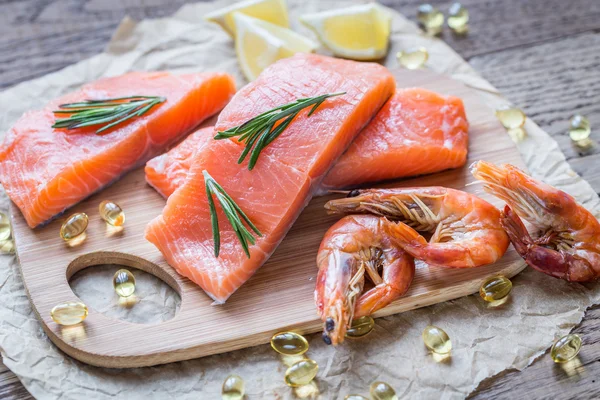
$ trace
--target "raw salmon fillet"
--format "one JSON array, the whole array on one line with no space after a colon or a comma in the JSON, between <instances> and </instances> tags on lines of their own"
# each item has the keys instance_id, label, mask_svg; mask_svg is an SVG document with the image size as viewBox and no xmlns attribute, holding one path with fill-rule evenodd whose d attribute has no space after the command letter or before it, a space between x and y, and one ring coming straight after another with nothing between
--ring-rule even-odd
<instances>
[{"instance_id":1,"label":"raw salmon fillet","mask_svg":"<svg viewBox=\"0 0 600 400\"><path fill-rule=\"evenodd\" d=\"M191 134L178 145L166 153L164 153L148 161L145 167L145 173L146 181L156 190L167 199L174 191L184 183L191 168L195 151L201 152L210 145L216 145L214 127L206 127L198 130Z\"/></svg>"},{"instance_id":2,"label":"raw salmon fillet","mask_svg":"<svg viewBox=\"0 0 600 400\"><path fill-rule=\"evenodd\" d=\"M462 101L455 97L443 97L433 92L423 89L404 89L397 92L358 136L326 176L323 186L330 189L343 188L365 183L437 172L447 169L460 167L466 162L468 139L468 126ZM168 152L149 161L146 167L146 181L165 197L174 192L183 182L189 170L194 149L201 151L211 144L214 133L212 129L203 129L192 134L179 145Z\"/></svg>"},{"instance_id":3,"label":"raw salmon fillet","mask_svg":"<svg viewBox=\"0 0 600 400\"><path fill-rule=\"evenodd\" d=\"M233 78L227 74L215 73L176 75L165 72L133 72L118 77L102 79L84 86L79 90L52 101L44 109L25 113L7 133L0 151L0 180L10 198L20 209L30 227L35 227L47 221L161 152L205 119L222 109L236 91ZM117 98L136 95L157 96L166 97L166 101L154 107L144 114L120 124L100 134L96 134L97 126L69 130L51 128L56 118L53 111L59 109L59 105L91 99Z\"/></svg>"},{"instance_id":4,"label":"raw salmon fillet","mask_svg":"<svg viewBox=\"0 0 600 400\"><path fill-rule=\"evenodd\" d=\"M387 102L378 114L356 139L327 175L323 183L323 189L338 189L350 187L365 183L432 173L462 166L466 163L468 147L468 125L462 100L454 96L444 97L424 89L414 88L400 90Z\"/></svg>"},{"instance_id":5,"label":"raw salmon fillet","mask_svg":"<svg viewBox=\"0 0 600 400\"><path fill-rule=\"evenodd\" d=\"M179 272L199 285L218 303L222 303L256 272L276 248L311 197L326 172L394 91L394 79L387 69L377 64L355 62L308 54L299 54L271 65L254 81L237 93L218 118L217 129L226 130L272 108L303 98L343 91L347 94L327 99L309 118L305 109L277 139L264 149L253 171L247 171L247 162L236 164L243 146L234 139L215 141L201 151L196 151L188 178L169 198L161 215L148 224L145 237L158 247L169 264ZM203 175L205 169L230 195L262 233L255 245L250 246L251 258L247 258L219 204L217 208L221 237L221 251L218 259L214 255L214 245Z\"/></svg>"}]
</instances>

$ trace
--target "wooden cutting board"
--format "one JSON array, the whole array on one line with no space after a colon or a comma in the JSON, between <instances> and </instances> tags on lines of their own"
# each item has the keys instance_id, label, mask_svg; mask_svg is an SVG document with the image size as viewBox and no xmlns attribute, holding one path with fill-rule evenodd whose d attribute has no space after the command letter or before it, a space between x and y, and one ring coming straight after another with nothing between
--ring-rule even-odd
<instances>
[{"instance_id":1,"label":"wooden cutting board","mask_svg":"<svg viewBox=\"0 0 600 400\"><path fill-rule=\"evenodd\" d=\"M22 274L31 304L46 333L57 346L72 357L89 364L106 367L140 367L190 359L266 343L275 332L292 329L305 334L320 331L321 323L316 314L313 295L317 267L315 260L318 247L324 234L337 218L326 214L322 206L331 196L313 199L269 261L223 305L214 306L211 299L197 286L179 275L167 264L158 250L144 239L143 231L147 223L161 212L166 201L145 182L142 167L113 185L72 208L66 215L76 212L86 212L90 218L86 241L76 247L68 247L58 235L63 217L40 229L30 230L19 210L13 204L11 211L15 241ZM181 297L181 307L173 319L157 324L136 324L108 317L92 309L77 334L54 323L50 317L52 307L64 301L79 301L67 283L74 273L87 267L101 264L117 264L140 269L155 275L170 285ZM441 185L471 192L501 207L503 203L484 193L480 185L466 185L474 181L467 168L472 162L481 159L496 163L509 163L525 168L517 149L494 115L475 91L450 78L427 71L402 71L395 71L398 87L424 87L442 94L460 96L464 101L470 125L469 160L464 168L395 183L400 186L424 186ZM412 286L405 296L379 312L375 316L385 316L453 299L477 292L481 282L488 276L499 273L511 277L522 270L525 264L511 247L501 260L493 265L472 269L448 269L419 266ZM105 223L99 218L98 205L104 199L113 200L123 207L127 216L126 227L120 235L109 235ZM144 293L137 293L143 302Z\"/></svg>"}]
</instances>

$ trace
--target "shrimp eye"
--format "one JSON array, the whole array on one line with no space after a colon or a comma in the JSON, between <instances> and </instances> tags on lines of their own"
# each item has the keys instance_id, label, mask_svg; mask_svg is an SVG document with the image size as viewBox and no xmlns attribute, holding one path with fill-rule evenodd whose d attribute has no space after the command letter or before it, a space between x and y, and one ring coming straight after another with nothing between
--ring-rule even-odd
<instances>
[{"instance_id":1,"label":"shrimp eye","mask_svg":"<svg viewBox=\"0 0 600 400\"><path fill-rule=\"evenodd\" d=\"M324 342L328 345L331 345L332 343L331 339L326 332L323 332L323 333L322 337Z\"/></svg>"},{"instance_id":2,"label":"shrimp eye","mask_svg":"<svg viewBox=\"0 0 600 400\"><path fill-rule=\"evenodd\" d=\"M360 190L357 189L353 189L347 194L347 198L356 197L360 195Z\"/></svg>"},{"instance_id":3,"label":"shrimp eye","mask_svg":"<svg viewBox=\"0 0 600 400\"><path fill-rule=\"evenodd\" d=\"M326 320L325 327L327 332L330 332L334 330L335 325L335 321L330 317L329 316Z\"/></svg>"}]
</instances>

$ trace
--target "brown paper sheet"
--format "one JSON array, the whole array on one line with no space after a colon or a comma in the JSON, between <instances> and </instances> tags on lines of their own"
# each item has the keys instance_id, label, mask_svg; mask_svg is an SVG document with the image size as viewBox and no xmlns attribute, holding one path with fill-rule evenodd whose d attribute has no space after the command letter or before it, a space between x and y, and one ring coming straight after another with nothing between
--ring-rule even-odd
<instances>
[{"instance_id":1,"label":"brown paper sheet","mask_svg":"<svg viewBox=\"0 0 600 400\"><path fill-rule=\"evenodd\" d=\"M476 388L479 382L508 368L522 369L549 347L557 336L565 334L580 321L586 308L600 300L598 285L570 284L527 269L514 279L514 289L510 300L502 307L490 309L475 295L377 320L374 332L361 341L351 341L337 349L324 345L318 334L310 336L309 356L319 363L320 369L316 383L322 399L336 399L350 393L368 394L369 384L376 380L386 381L395 388L400 398L442 399L461 398ZM55 348L43 332L30 307L14 256L0 256L0 344L4 363L17 375L32 394L41 399L103 399L114 398L141 399L218 399L223 378L234 372L246 379L247 399L287 399L299 395L283 383L285 364L267 345L201 359L156 367L125 370L111 370L93 367L74 361ZM136 23L127 19L123 21L104 53L44 77L21 84L0 94L3 112L0 116L0 132L5 132L25 110L40 107L49 100L88 81L133 70L226 71L234 74L241 86L244 82L238 67L231 39L216 26L203 21L201 16L225 3L188 5L173 17ZM122 307L109 285L115 267L105 266L79 276L73 281L73 289L89 305L110 315L138 322L158 321L173 315L179 299L166 285L146 273L137 272L139 299L132 307ZM498 92L442 41L422 35L413 23L394 11L393 32L387 66L395 65L394 55L398 50L423 45L429 50L428 68L448 74L479 90L484 100L494 108L507 103ZM600 212L600 201L590 186L572 171L556 143L529 119L526 126L529 136L519 148L532 174L570 193L598 216ZM428 324L438 324L448 332L453 342L452 358L437 363L422 345L421 331ZM296 23L300 13L348 5L346 1L290 1L290 11L295 28L306 34L311 34ZM0 195L0 210L6 212L8 205L6 194Z\"/></svg>"}]
</instances>

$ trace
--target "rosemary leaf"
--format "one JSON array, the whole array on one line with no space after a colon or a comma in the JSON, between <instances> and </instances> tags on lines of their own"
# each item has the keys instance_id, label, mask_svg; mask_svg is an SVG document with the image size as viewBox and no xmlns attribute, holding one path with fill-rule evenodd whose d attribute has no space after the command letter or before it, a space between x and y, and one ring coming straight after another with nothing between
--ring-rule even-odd
<instances>
[{"instance_id":1,"label":"rosemary leaf","mask_svg":"<svg viewBox=\"0 0 600 400\"><path fill-rule=\"evenodd\" d=\"M220 247L220 233L217 212L213 196L216 197L232 227L247 257L250 258L249 245L253 245L257 242L254 237L244 224L244 221L257 236L262 237L261 233L242 210L226 192L210 175L205 169L203 173L205 181L205 187L208 200L214 244L214 251L215 257L219 257Z\"/></svg>"},{"instance_id":2,"label":"rosemary leaf","mask_svg":"<svg viewBox=\"0 0 600 400\"><path fill-rule=\"evenodd\" d=\"M346 92L340 92L341 93L326 94L314 97L297 99L296 101L274 108L259 115L237 126L224 131L218 131L214 139L219 140L237 137L239 141L246 145L238 160L238 164L241 164L250 153L250 158L248 164L248 169L252 170L256 164L262 150L276 139L289 125L298 114L305 108L312 107L306 116L310 117L320 105L328 98L342 95Z\"/></svg>"},{"instance_id":3,"label":"rosemary leaf","mask_svg":"<svg viewBox=\"0 0 600 400\"><path fill-rule=\"evenodd\" d=\"M86 100L82 102L63 104L58 107L62 109L53 111L56 115L69 114L69 116L57 118L52 127L57 128L75 129L83 127L98 125L104 125L96 131L96 135L100 133L132 118L140 116L147 112L153 107L165 101L167 98L152 96L131 96L126 97L96 100Z\"/></svg>"}]
</instances>

